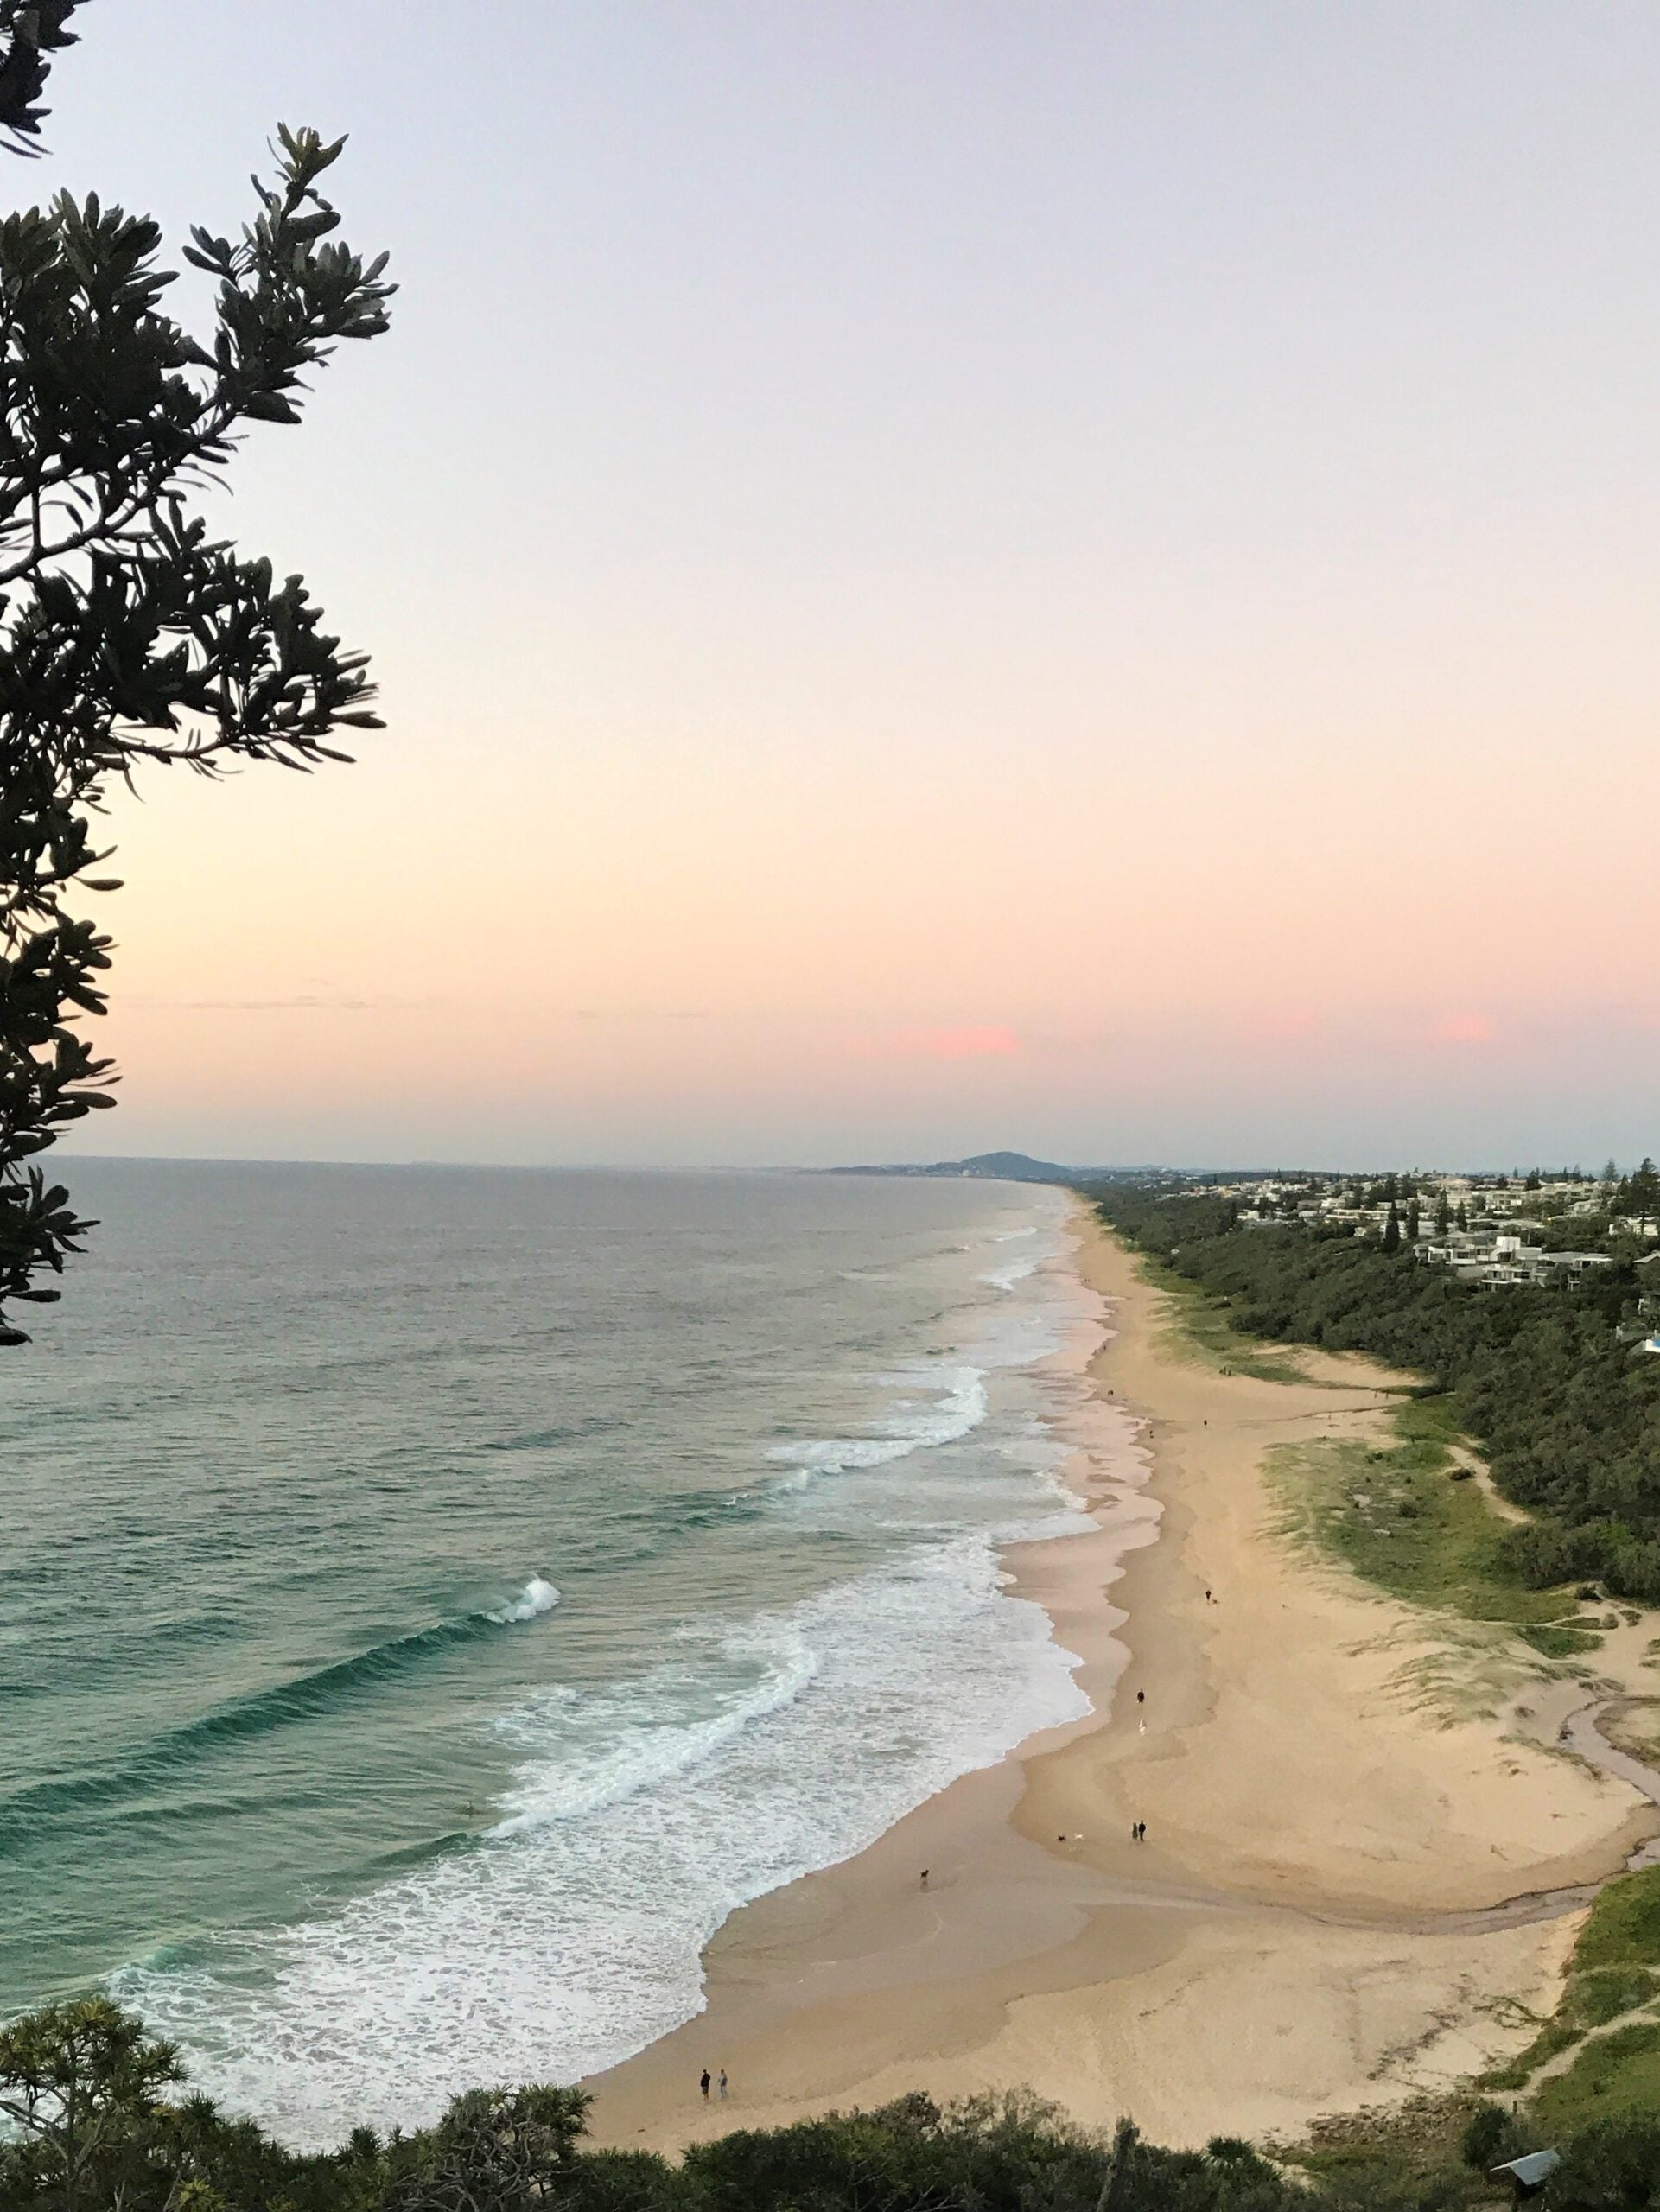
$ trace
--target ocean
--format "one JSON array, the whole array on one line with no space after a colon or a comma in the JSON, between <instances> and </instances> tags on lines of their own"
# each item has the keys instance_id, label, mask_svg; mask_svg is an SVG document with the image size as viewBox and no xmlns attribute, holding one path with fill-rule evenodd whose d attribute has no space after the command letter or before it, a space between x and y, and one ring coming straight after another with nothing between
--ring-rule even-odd
<instances>
[{"instance_id":1,"label":"ocean","mask_svg":"<svg viewBox=\"0 0 1660 2212\"><path fill-rule=\"evenodd\" d=\"M699 2009L701 1947L744 1901L859 1850L944 1783L1088 1707L1044 1612L1008 1592L999 1544L1089 1527L1062 1478L1078 1353L1096 1338L1095 1306L1069 1269L1062 1192L963 1180L84 1161L72 1166L75 1199L104 1223L30 1348L5 1354L0 1398L0 2014L99 1986L183 2044L193 2082L302 2145L332 2143L354 2123L420 2125L458 2088L493 2080L569 2080L626 2056Z\"/></svg>"}]
</instances>

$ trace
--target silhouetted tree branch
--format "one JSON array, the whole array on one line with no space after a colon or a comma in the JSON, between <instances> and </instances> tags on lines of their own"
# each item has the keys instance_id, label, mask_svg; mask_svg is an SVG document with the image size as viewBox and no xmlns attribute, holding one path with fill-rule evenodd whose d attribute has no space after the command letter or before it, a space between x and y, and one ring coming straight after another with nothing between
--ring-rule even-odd
<instances>
[{"instance_id":1,"label":"silhouetted tree branch","mask_svg":"<svg viewBox=\"0 0 1660 2212\"><path fill-rule=\"evenodd\" d=\"M339 340L373 338L387 328L385 255L366 264L333 236L340 218L319 184L346 143L280 126L271 181L254 180L258 211L234 242L198 226L185 257L218 280L213 326L200 341L161 310L175 272L156 267L162 237L154 221L67 195L0 221L0 1345L27 1341L3 1307L58 1297L41 1276L59 1272L89 1227L34 1163L67 1125L111 1103L113 1071L75 1027L104 1011L110 938L64 905L70 890L112 891L92 828L110 789L143 762L182 763L210 774L237 759L302 769L347 757L325 741L337 730L380 728L363 653L344 650L302 585L212 535L189 500L220 478L247 423L297 423L308 374L326 362ZM37 134L46 54L70 42L64 0L29 9L0 0L0 132Z\"/></svg>"},{"instance_id":2,"label":"silhouetted tree branch","mask_svg":"<svg viewBox=\"0 0 1660 2212\"><path fill-rule=\"evenodd\" d=\"M65 27L81 0L0 0L0 143L15 152L32 156L41 150L37 143L45 111L41 103L53 54L77 42L76 35Z\"/></svg>"}]
</instances>

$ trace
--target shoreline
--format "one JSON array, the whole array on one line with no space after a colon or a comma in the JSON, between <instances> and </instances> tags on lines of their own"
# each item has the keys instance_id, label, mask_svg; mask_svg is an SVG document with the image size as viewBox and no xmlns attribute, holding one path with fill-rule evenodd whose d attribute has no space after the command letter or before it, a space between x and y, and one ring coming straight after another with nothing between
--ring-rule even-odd
<instances>
[{"instance_id":1,"label":"shoreline","mask_svg":"<svg viewBox=\"0 0 1660 2212\"><path fill-rule=\"evenodd\" d=\"M1166 1294L1150 1287L1080 1202L1070 1224L1079 1282L1105 1301L1106 1327L1069 1424L1068 1483L1082 1491L1097 1529L1007 1549L1012 1593L1043 1605L1092 1706L1088 1717L1028 1738L996 1765L963 1776L855 1857L765 1895L734 1914L704 1950L705 2010L636 2056L590 2079L596 2143L672 2150L738 2125L768 2125L923 2089L938 2098L1029 2087L1090 2126L1129 2113L1161 2141L1299 2130L1315 2116L1447 2084L1516 2050L1530 2032L1512 2008L1549 2009L1579 1916L1555 1891L1603 1878L1657 1822L1627 1788L1518 1736L1508 1709L1460 1717L1430 1709L1409 1687L1440 1640L1441 1627L1274 1537L1261 1459L1269 1445L1313 1434L1364 1433L1399 1383L1358 1362L1306 1356L1307 1384L1266 1382L1207 1366L1172 1337ZM703 2105L696 2083L703 2065L730 2073L732 2097Z\"/></svg>"}]
</instances>

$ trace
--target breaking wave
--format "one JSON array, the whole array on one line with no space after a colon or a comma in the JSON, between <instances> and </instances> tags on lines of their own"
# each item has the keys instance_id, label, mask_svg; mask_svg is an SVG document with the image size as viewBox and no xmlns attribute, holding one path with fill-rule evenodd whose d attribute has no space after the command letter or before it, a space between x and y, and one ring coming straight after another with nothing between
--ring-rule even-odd
<instances>
[{"instance_id":1,"label":"breaking wave","mask_svg":"<svg viewBox=\"0 0 1660 2212\"><path fill-rule=\"evenodd\" d=\"M194 2079L234 2109L258 2112L293 2142L327 2144L353 2123L429 2120L457 2088L480 2079L574 2078L621 2059L702 2008L702 1948L732 1911L755 1897L865 1847L917 1803L964 1772L992 1764L1034 1730L1080 1717L1089 1707L1040 1608L1008 1596L989 1535L918 1549L898 1565L720 1634L689 1635L671 1656L634 1680L529 1698L496 1725L518 1756L500 1824L474 1847L379 1885L335 1914L260 1936L226 1937L124 1970L114 1986L158 2031L188 2044Z\"/></svg>"},{"instance_id":2,"label":"breaking wave","mask_svg":"<svg viewBox=\"0 0 1660 2212\"><path fill-rule=\"evenodd\" d=\"M533 1575L516 1599L504 1607L488 1613L485 1618L499 1624L521 1624L551 1611L560 1601L560 1592L542 1577Z\"/></svg>"}]
</instances>

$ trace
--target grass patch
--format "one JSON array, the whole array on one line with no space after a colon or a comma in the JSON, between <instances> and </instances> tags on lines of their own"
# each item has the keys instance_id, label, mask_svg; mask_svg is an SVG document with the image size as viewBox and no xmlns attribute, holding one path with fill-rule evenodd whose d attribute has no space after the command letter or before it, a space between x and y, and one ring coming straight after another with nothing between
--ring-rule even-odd
<instances>
[{"instance_id":1,"label":"grass patch","mask_svg":"<svg viewBox=\"0 0 1660 2212\"><path fill-rule=\"evenodd\" d=\"M1561 1999L1530 2045L1507 2065L1484 2076L1479 2086L1491 2090L1524 2090L1538 2071L1563 2053L1581 2045L1570 2065L1539 2086L1533 2101L1535 2122L1546 2134L1566 2133L1605 2113L1619 2114L1660 2103L1660 2021L1642 2018L1598 2033L1625 2016L1651 2005L1660 1993L1660 1867L1620 1877L1606 1886L1593 1903L1572 1956Z\"/></svg>"},{"instance_id":2,"label":"grass patch","mask_svg":"<svg viewBox=\"0 0 1660 2212\"><path fill-rule=\"evenodd\" d=\"M1426 1389L1414 1393L1395 1412L1396 1432L1403 1442L1438 1447L1445 1453L1461 1436L1450 1394Z\"/></svg>"},{"instance_id":3,"label":"grass patch","mask_svg":"<svg viewBox=\"0 0 1660 2212\"><path fill-rule=\"evenodd\" d=\"M1458 1431L1445 1397L1419 1396L1408 1399L1392 1411L1393 1446L1335 1439L1275 1448L1268 1457L1268 1473L1281 1501L1284 1532L1338 1557L1364 1580L1408 1602L1484 1623L1517 1626L1536 1649L1555 1658L1596 1648L1596 1639L1573 1622L1576 1602L1569 1592L1531 1590L1504 1570L1498 1551L1504 1529L1476 1484L1451 1479L1455 1464L1448 1446Z\"/></svg>"},{"instance_id":4,"label":"grass patch","mask_svg":"<svg viewBox=\"0 0 1660 2212\"><path fill-rule=\"evenodd\" d=\"M1161 1262L1143 1253L1138 1256L1142 1279L1167 1297L1170 1327L1167 1333L1169 1349L1218 1370L1247 1376L1257 1380L1308 1385L1311 1379L1292 1357L1264 1350L1261 1342L1234 1328L1227 1300L1205 1290Z\"/></svg>"},{"instance_id":5,"label":"grass patch","mask_svg":"<svg viewBox=\"0 0 1660 2212\"><path fill-rule=\"evenodd\" d=\"M1585 2028L1559 2015L1546 2023L1531 2044L1506 2065L1481 2075L1479 2084L1484 2089L1513 2091L1523 2089L1538 2069L1564 2050L1571 2048L1583 2038Z\"/></svg>"},{"instance_id":6,"label":"grass patch","mask_svg":"<svg viewBox=\"0 0 1660 2212\"><path fill-rule=\"evenodd\" d=\"M1583 2040L1588 2029L1603 2026L1650 2001L1660 1987L1660 1977L1641 1964L1625 1963L1586 1972L1572 1970L1556 2012L1527 2048L1506 2066L1482 2077L1483 2088L1512 2091L1523 2088L1540 2067Z\"/></svg>"},{"instance_id":7,"label":"grass patch","mask_svg":"<svg viewBox=\"0 0 1660 2212\"><path fill-rule=\"evenodd\" d=\"M1536 2118L1548 2137L1567 2135L1599 2119L1651 2119L1660 2106L1660 2022L1636 2022L1588 2041L1568 2069L1543 2085L1534 2102Z\"/></svg>"},{"instance_id":8,"label":"grass patch","mask_svg":"<svg viewBox=\"0 0 1660 2212\"><path fill-rule=\"evenodd\" d=\"M1583 2040L1585 2028L1555 2017L1542 2028L1532 2043L1511 2062L1479 2077L1479 2085L1486 2090L1512 2091L1524 2089L1536 2070L1556 2056Z\"/></svg>"},{"instance_id":9,"label":"grass patch","mask_svg":"<svg viewBox=\"0 0 1660 2212\"><path fill-rule=\"evenodd\" d=\"M1649 2002L1660 1988L1660 1976L1649 1967L1634 1964L1623 1965L1577 1975L1568 1987L1568 1999L1578 2016L1589 2025L1601 2025Z\"/></svg>"},{"instance_id":10,"label":"grass patch","mask_svg":"<svg viewBox=\"0 0 1660 2212\"><path fill-rule=\"evenodd\" d=\"M1521 1631L1524 1640L1544 1656L1551 1658L1567 1658L1600 1649L1600 1636L1574 1624L1556 1625L1547 1624L1523 1627Z\"/></svg>"},{"instance_id":11,"label":"grass patch","mask_svg":"<svg viewBox=\"0 0 1660 2212\"><path fill-rule=\"evenodd\" d=\"M1573 1967L1576 1974L1614 1967L1660 1966L1660 1868L1648 1868L1618 1878L1600 1891L1574 1951Z\"/></svg>"}]
</instances>

